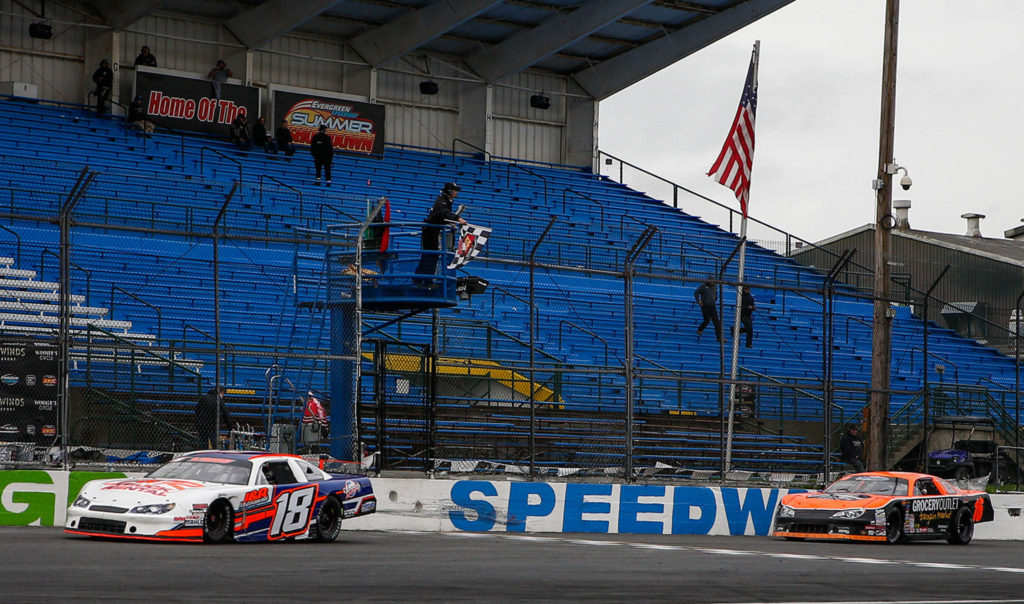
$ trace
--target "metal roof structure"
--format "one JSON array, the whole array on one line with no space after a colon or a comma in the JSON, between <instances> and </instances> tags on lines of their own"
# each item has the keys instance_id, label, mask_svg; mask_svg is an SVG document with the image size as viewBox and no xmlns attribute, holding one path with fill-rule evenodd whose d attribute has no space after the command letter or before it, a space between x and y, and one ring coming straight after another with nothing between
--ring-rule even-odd
<instances>
[{"instance_id":1,"label":"metal roof structure","mask_svg":"<svg viewBox=\"0 0 1024 604\"><path fill-rule=\"evenodd\" d=\"M371 67L377 68L418 52L458 62L468 78L491 84L530 68L571 78L590 97L600 101L793 1L785 0L251 0L82 0L81 4L103 23L122 30L155 10L215 19L243 45L252 51L289 32L310 34L344 41Z\"/></svg>"}]
</instances>

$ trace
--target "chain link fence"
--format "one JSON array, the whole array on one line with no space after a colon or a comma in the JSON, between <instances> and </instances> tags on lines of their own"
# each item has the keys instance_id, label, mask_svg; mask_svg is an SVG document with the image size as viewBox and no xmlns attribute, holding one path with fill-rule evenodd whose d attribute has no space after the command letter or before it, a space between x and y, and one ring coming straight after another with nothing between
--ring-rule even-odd
<instances>
[{"instance_id":1,"label":"chain link fence","mask_svg":"<svg viewBox=\"0 0 1024 604\"><path fill-rule=\"evenodd\" d=\"M85 170L62 191L12 191L1 229L9 254L1 350L39 364L23 368L2 357L26 389L23 402L33 413L6 413L0 447L5 465L157 462L175 452L211 446L323 455L360 461L376 472L408 471L432 475L481 473L633 479L659 477L816 483L842 467L835 456L843 425L857 421L869 395L869 380L854 368L858 355L870 355L870 330L861 307L871 301L847 287L833 291L836 304L822 304L827 288L822 276L761 254L762 267L745 281L758 294L754 349L740 349L736 380L730 379L736 238L667 229L615 211L588 192L545 192L549 219L493 207L466 218L496 227L491 242L468 268L435 276L445 304L408 302L420 249L419 217L393 200L388 228L393 247L385 255L367 247L368 220L380 207L380 196L326 189L312 193L269 178L238 182L153 174L142 185L135 173ZM919 435L928 391L909 373L896 375L889 393L896 407L888 450L893 464L920 467L927 457ZM1002 408L1001 442L1012 446L1018 434L1011 422L1016 396L1002 381L981 386L972 412ZM709 277L717 286L724 341L695 334L699 318L692 291ZM896 362L923 363L919 331L894 332ZM162 200L170 190L188 204L123 197L117 184L127 179ZM559 215L562 204L591 204L595 221L575 223ZM444 288L469 275L483 279L485 290L458 294ZM407 302L388 309L365 301L382 292ZM527 178L528 168L508 166L506 179ZM947 376L946 394L961 376Z\"/></svg>"}]
</instances>

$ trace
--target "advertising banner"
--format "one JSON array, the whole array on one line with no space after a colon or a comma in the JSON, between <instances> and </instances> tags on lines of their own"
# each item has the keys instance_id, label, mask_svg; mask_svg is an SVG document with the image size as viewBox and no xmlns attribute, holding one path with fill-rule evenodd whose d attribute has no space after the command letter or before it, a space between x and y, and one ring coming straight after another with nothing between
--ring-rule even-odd
<instances>
[{"instance_id":1,"label":"advertising banner","mask_svg":"<svg viewBox=\"0 0 1024 604\"><path fill-rule=\"evenodd\" d=\"M57 400L58 369L56 345L32 340L7 337L0 341L0 441L30 443L38 445L51 445L57 436L58 417Z\"/></svg>"},{"instance_id":2,"label":"advertising banner","mask_svg":"<svg viewBox=\"0 0 1024 604\"><path fill-rule=\"evenodd\" d=\"M385 107L382 105L278 90L274 90L274 120L275 128L284 120L291 131L295 144L309 145L312 138L319 130L320 125L325 125L334 147L337 151L367 154L383 154L384 144Z\"/></svg>"},{"instance_id":3,"label":"advertising banner","mask_svg":"<svg viewBox=\"0 0 1024 604\"><path fill-rule=\"evenodd\" d=\"M241 113L248 115L253 123L259 114L259 93L258 88L222 82L220 98L215 97L212 81L141 70L136 70L136 95L141 96L149 117L160 126L177 130L199 132L207 134L227 136L230 123Z\"/></svg>"}]
</instances>

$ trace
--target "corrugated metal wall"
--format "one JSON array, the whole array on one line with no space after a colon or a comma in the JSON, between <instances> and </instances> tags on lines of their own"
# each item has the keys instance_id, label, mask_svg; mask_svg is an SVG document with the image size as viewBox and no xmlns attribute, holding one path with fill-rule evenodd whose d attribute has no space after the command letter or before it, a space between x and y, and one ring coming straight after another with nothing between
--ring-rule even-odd
<instances>
[{"instance_id":1,"label":"corrugated metal wall","mask_svg":"<svg viewBox=\"0 0 1024 604\"><path fill-rule=\"evenodd\" d=\"M87 84L83 53L86 29L73 25L81 16L54 3L48 3L47 17L53 18L53 38L46 40L29 38L28 26L38 19L20 6L9 0L0 0L0 81L24 82L37 85L40 97L68 102L83 102Z\"/></svg>"},{"instance_id":2,"label":"corrugated metal wall","mask_svg":"<svg viewBox=\"0 0 1024 604\"><path fill-rule=\"evenodd\" d=\"M120 98L126 103L132 91L134 59L143 45L149 46L161 67L205 76L218 59L224 59L240 79L248 75L257 85L277 84L364 96L371 94L369 72L365 66L345 64L360 61L343 43L321 38L283 35L252 55L252 73L245 74L246 50L216 21L159 12L139 20L120 35ZM33 40L27 35L28 24L37 19L11 0L0 0L0 79L38 84L40 97L75 102L87 102L87 92L94 87L88 77L95 67L84 66L86 41L89 36L111 35L107 29L81 26L84 16L48 2L48 16L55 20L53 40ZM393 69L378 71L377 100L388 106L386 128L388 142L444 149L449 149L460 128L460 88L466 85L450 78L466 78L465 74L439 60L423 61L423 57L411 56L393 64ZM553 163L565 162L566 105L562 96L568 83L562 77L537 73L521 73L493 87L493 155ZM529 107L531 94L543 94L552 100L548 111ZM424 95L419 92L420 81L433 78L439 85L438 95Z\"/></svg>"},{"instance_id":3,"label":"corrugated metal wall","mask_svg":"<svg viewBox=\"0 0 1024 604\"><path fill-rule=\"evenodd\" d=\"M157 59L159 67L195 73L204 77L220 58L225 59L229 67L240 73L244 70L244 61L239 58L244 52L236 40L215 22L181 18L165 15L156 15L143 18L125 31L122 37L122 62L127 67L132 66L141 46L148 45Z\"/></svg>"},{"instance_id":4,"label":"corrugated metal wall","mask_svg":"<svg viewBox=\"0 0 1024 604\"><path fill-rule=\"evenodd\" d=\"M386 124L388 142L445 149L450 148L452 139L456 137L458 117L459 82L437 78L433 80L438 84L439 92L435 95L422 95L419 90L419 82L433 78L429 75L418 76L410 74L382 71L378 75L378 101L387 105ZM446 73L435 68L434 75L453 75L449 69Z\"/></svg>"},{"instance_id":5,"label":"corrugated metal wall","mask_svg":"<svg viewBox=\"0 0 1024 604\"><path fill-rule=\"evenodd\" d=\"M509 78L504 82L509 86L494 86L494 156L520 158L553 163L563 163L565 155L565 138L566 106L563 97L556 94L565 92L566 82L564 78L529 72L525 72ZM530 107L530 95L539 94L549 97L552 105L546 110Z\"/></svg>"}]
</instances>

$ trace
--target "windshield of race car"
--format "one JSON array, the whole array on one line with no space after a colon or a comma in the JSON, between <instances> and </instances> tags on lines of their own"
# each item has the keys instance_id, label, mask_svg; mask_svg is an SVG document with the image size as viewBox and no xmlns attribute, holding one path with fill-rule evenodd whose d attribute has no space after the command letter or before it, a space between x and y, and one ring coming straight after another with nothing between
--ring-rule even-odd
<instances>
[{"instance_id":1,"label":"windshield of race car","mask_svg":"<svg viewBox=\"0 0 1024 604\"><path fill-rule=\"evenodd\" d=\"M907 480L893 477L856 475L851 477L842 479L834 483L825 489L824 493L835 494L851 493L896 496L906 496L909 490Z\"/></svg>"},{"instance_id":2,"label":"windshield of race car","mask_svg":"<svg viewBox=\"0 0 1024 604\"><path fill-rule=\"evenodd\" d=\"M162 478L185 479L207 482L244 485L248 483L252 465L250 462L242 460L232 460L213 458L206 460L192 458L184 460L170 462L148 474L146 478Z\"/></svg>"}]
</instances>

